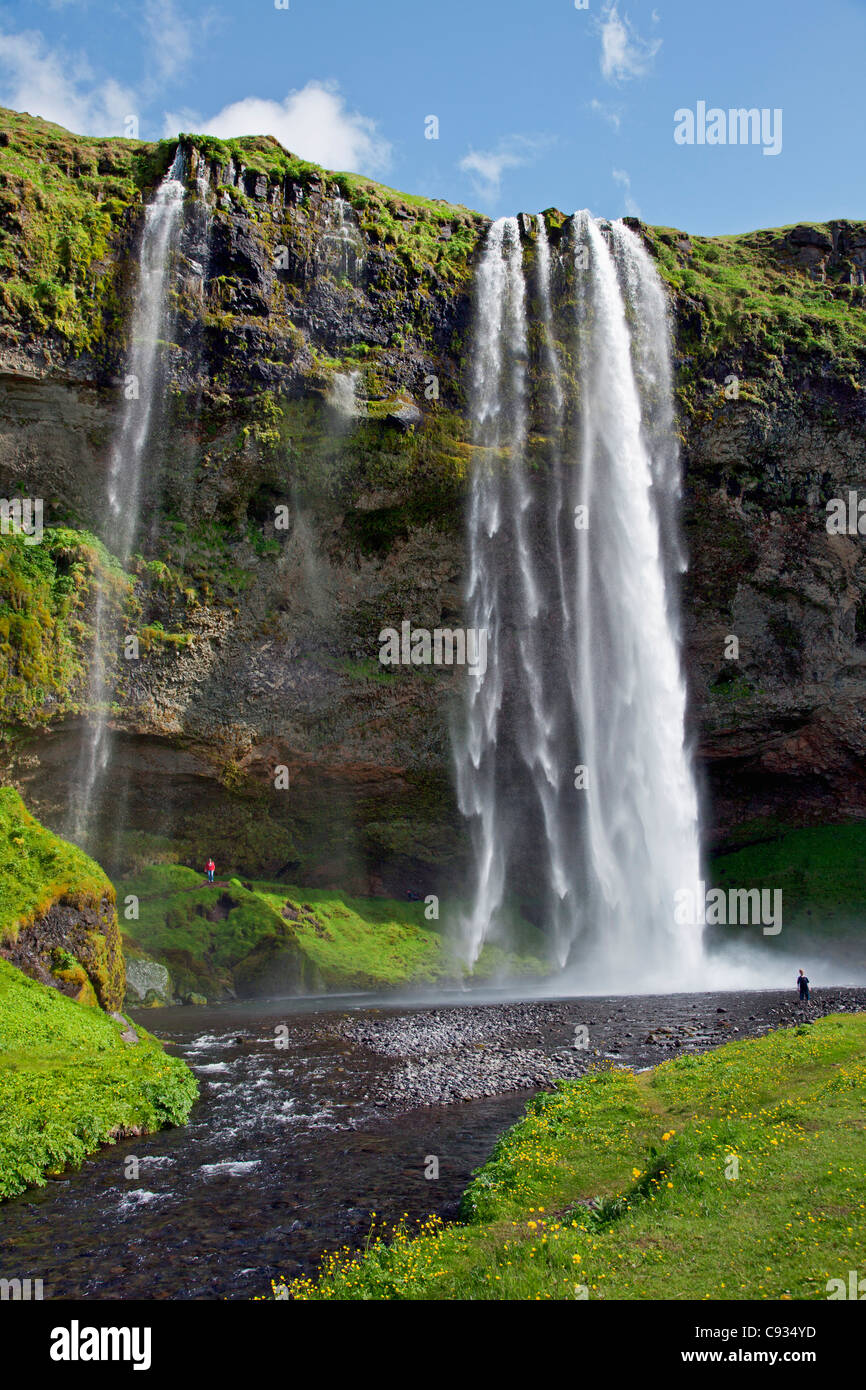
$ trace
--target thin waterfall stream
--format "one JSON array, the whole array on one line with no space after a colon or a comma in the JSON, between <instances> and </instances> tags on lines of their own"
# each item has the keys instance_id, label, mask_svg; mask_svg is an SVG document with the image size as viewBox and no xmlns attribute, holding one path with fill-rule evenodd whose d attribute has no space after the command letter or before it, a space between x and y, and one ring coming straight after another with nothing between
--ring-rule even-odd
<instances>
[{"instance_id":1,"label":"thin waterfall stream","mask_svg":"<svg viewBox=\"0 0 866 1390\"><path fill-rule=\"evenodd\" d=\"M140 268L134 300L121 417L110 455L103 538L108 549L123 566L128 562L139 530L143 473L159 385L159 344L166 319L170 261L180 222L185 189L183 153L179 145L173 162L146 208L140 247ZM119 641L105 575L97 580L93 620L93 653L88 692L89 722L82 742L77 777L73 780L68 835L79 844L86 841L98 808L100 790L109 760L109 708L112 692L113 653Z\"/></svg>"}]
</instances>

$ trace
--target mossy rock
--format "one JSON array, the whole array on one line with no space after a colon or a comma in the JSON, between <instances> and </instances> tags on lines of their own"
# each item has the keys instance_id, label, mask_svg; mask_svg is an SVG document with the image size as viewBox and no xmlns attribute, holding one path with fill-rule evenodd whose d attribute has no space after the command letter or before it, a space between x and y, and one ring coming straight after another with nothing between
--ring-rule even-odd
<instances>
[{"instance_id":1,"label":"mossy rock","mask_svg":"<svg viewBox=\"0 0 866 1390\"><path fill-rule=\"evenodd\" d=\"M124 971L113 886L100 867L81 850L50 832L31 816L15 788L0 787L0 954L40 983L50 984L82 1002L97 1003L109 1012L120 1009L124 991Z\"/></svg>"}]
</instances>

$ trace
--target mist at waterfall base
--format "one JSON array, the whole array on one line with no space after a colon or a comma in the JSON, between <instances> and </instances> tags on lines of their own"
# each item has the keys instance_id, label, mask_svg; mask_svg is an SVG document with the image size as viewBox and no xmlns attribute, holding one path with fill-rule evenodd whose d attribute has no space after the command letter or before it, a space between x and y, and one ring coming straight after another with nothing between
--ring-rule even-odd
<instances>
[{"instance_id":1,"label":"mist at waterfall base","mask_svg":"<svg viewBox=\"0 0 866 1390\"><path fill-rule=\"evenodd\" d=\"M520 917L536 926L551 958L558 992L647 992L779 984L801 962L762 946L761 924L738 929L734 949L709 955L704 945L703 904L684 920L676 905L702 881L698 796L687 733L678 608L678 577L685 566L678 531L680 473L674 411L671 335L664 289L639 236L623 223L598 221L581 211L557 230L555 249L543 218L503 218L492 225L477 269L470 393L476 451L468 517L467 624L488 630L489 670L467 680L466 706L454 739L457 797L473 834L474 868L471 906L461 919L461 950L471 964L487 940L520 949Z\"/></svg>"}]
</instances>

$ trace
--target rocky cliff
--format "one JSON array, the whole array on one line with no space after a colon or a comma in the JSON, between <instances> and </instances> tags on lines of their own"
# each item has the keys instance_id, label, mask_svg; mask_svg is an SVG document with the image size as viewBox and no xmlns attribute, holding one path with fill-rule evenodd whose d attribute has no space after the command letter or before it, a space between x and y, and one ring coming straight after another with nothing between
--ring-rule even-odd
<instances>
[{"instance_id":1,"label":"rocky cliff","mask_svg":"<svg viewBox=\"0 0 866 1390\"><path fill-rule=\"evenodd\" d=\"M87 141L31 118L1 112L0 129L0 495L44 497L49 530L42 546L0 541L0 683L6 768L50 824L60 817L77 750L76 721L85 705L94 574L109 575L119 622L140 640L140 660L117 663L116 750L100 853L134 868L163 854L198 863L205 849L244 874L290 872L294 880L372 891L434 890L462 867L465 841L452 794L449 729L460 693L459 671L380 667L377 633L406 619L429 629L461 622L463 582L463 499L472 450L464 400L472 270L487 220L463 208L400 194L355 176L332 174L294 158L272 141L183 138L188 186L165 363L164 404L153 436L141 548L124 574L99 544L109 444L122 400L129 295L144 201L172 159L176 142ZM840 221L714 239L636 224L669 287L676 343L689 559L683 608L693 724L712 840L718 844L759 837L770 827L865 814L866 575L859 536L828 534L824 503L866 482L866 224ZM567 362L570 332L565 217L545 213L564 319L555 327ZM536 468L545 470L549 424L537 407L530 442ZM534 220L521 218L528 262L534 257ZM278 767L289 769L289 791L274 788Z\"/></svg>"}]
</instances>

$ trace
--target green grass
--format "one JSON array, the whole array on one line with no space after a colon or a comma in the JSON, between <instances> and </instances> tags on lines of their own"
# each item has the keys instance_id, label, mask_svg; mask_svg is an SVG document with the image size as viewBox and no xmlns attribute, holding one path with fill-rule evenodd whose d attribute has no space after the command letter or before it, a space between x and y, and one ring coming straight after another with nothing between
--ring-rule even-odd
<instances>
[{"instance_id":1,"label":"green grass","mask_svg":"<svg viewBox=\"0 0 866 1390\"><path fill-rule=\"evenodd\" d=\"M360 899L337 891L253 884L259 896L281 914L288 902L301 919L294 923L302 950L315 961L325 977L333 981L364 988L410 984L429 984L463 979L467 972L453 952L448 935L442 928L443 921L453 921L463 905L455 902L439 903L440 920L427 920L424 902L365 897ZM485 944L471 977L483 981L503 972L513 978L543 975L549 969L525 940L518 951L507 951L494 944ZM525 922L515 924L516 931L522 926L524 937L528 935Z\"/></svg>"},{"instance_id":2,"label":"green grass","mask_svg":"<svg viewBox=\"0 0 866 1390\"><path fill-rule=\"evenodd\" d=\"M830 940L846 943L866 961L863 927L866 916L866 823L856 823L783 831L760 843L748 845L713 859L711 878L721 888L739 887L781 889L783 896L783 931L776 937L763 940L782 947L790 936L809 936L814 946Z\"/></svg>"},{"instance_id":3,"label":"green grass","mask_svg":"<svg viewBox=\"0 0 866 1390\"><path fill-rule=\"evenodd\" d=\"M122 1026L97 1008L85 1007L32 980L0 958L0 1198L8 1198L33 1185L44 1185L48 1176L79 1163L96 1148L123 1133L146 1132L185 1122L198 1091L196 1081L184 1062L166 1055L158 1041L139 1028L137 1045L122 1041Z\"/></svg>"},{"instance_id":4,"label":"green grass","mask_svg":"<svg viewBox=\"0 0 866 1390\"><path fill-rule=\"evenodd\" d=\"M415 1234L404 1225L374 1232L363 1255L344 1250L325 1257L319 1279L288 1283L289 1296L301 1299L557 1299L652 1300L825 1299L828 1281L866 1263L866 1015L835 1016L666 1063L648 1073L597 1069L531 1101L525 1117L504 1135L463 1196L463 1222L447 1226L431 1216Z\"/></svg>"},{"instance_id":5,"label":"green grass","mask_svg":"<svg viewBox=\"0 0 866 1390\"><path fill-rule=\"evenodd\" d=\"M298 917L293 923L302 951L311 958L326 979L349 986L366 988L409 983L431 983L453 971L436 924L424 918L424 904L373 898L357 899L333 891L255 884L257 896L280 915L286 907Z\"/></svg>"},{"instance_id":6,"label":"green grass","mask_svg":"<svg viewBox=\"0 0 866 1390\"><path fill-rule=\"evenodd\" d=\"M278 940L289 950L297 949L293 931L265 902L241 886L203 886L203 874L177 864L150 866L133 878L118 884L118 899L122 905L130 894L139 898L139 920L126 920L121 906L121 927L124 934L138 949L169 966L178 993L199 992L211 997L222 994L233 985L232 970L265 939Z\"/></svg>"},{"instance_id":7,"label":"green grass","mask_svg":"<svg viewBox=\"0 0 866 1390\"><path fill-rule=\"evenodd\" d=\"M0 108L0 284L0 303L7 323L32 331L54 330L76 351L98 351L108 331L119 323L123 314L118 254L129 226L129 211L141 205L142 191L159 178L170 157L172 144L146 145L134 140L81 137L42 119Z\"/></svg>"},{"instance_id":8,"label":"green grass","mask_svg":"<svg viewBox=\"0 0 866 1390\"><path fill-rule=\"evenodd\" d=\"M139 899L139 920L121 920L124 936L136 949L169 966L177 991L218 995L240 983L245 993L250 982L265 989L272 974L279 993L282 977L278 962L297 957L297 986L313 989L374 989L457 980L465 974L438 922L425 917L425 903L373 898L356 898L338 891L232 878L226 886L203 884L201 874L177 864L152 865L117 885L121 905L131 893ZM519 955L488 944L477 962L474 977L483 980L504 971L517 976L539 975L547 968L526 946ZM449 921L458 905L452 904L439 910Z\"/></svg>"},{"instance_id":9,"label":"green grass","mask_svg":"<svg viewBox=\"0 0 866 1390\"><path fill-rule=\"evenodd\" d=\"M857 364L866 349L866 320L862 290L843 279L822 282L794 264L784 240L790 226L726 236L690 238L691 254L679 253L677 244L684 234L666 227L646 227L662 275L680 296L688 297L701 307L701 323L691 347L705 355L735 350L738 358L749 344L774 357L791 353L817 353L835 357L836 367L857 374ZM814 224L816 229L830 236L827 224ZM744 393L747 398L750 383L744 383Z\"/></svg>"},{"instance_id":10,"label":"green grass","mask_svg":"<svg viewBox=\"0 0 866 1390\"><path fill-rule=\"evenodd\" d=\"M114 902L114 889L101 868L77 847L52 834L30 815L17 792L12 787L0 787L0 941L14 939L19 927L32 921L60 899L76 905L98 902L104 897Z\"/></svg>"}]
</instances>

